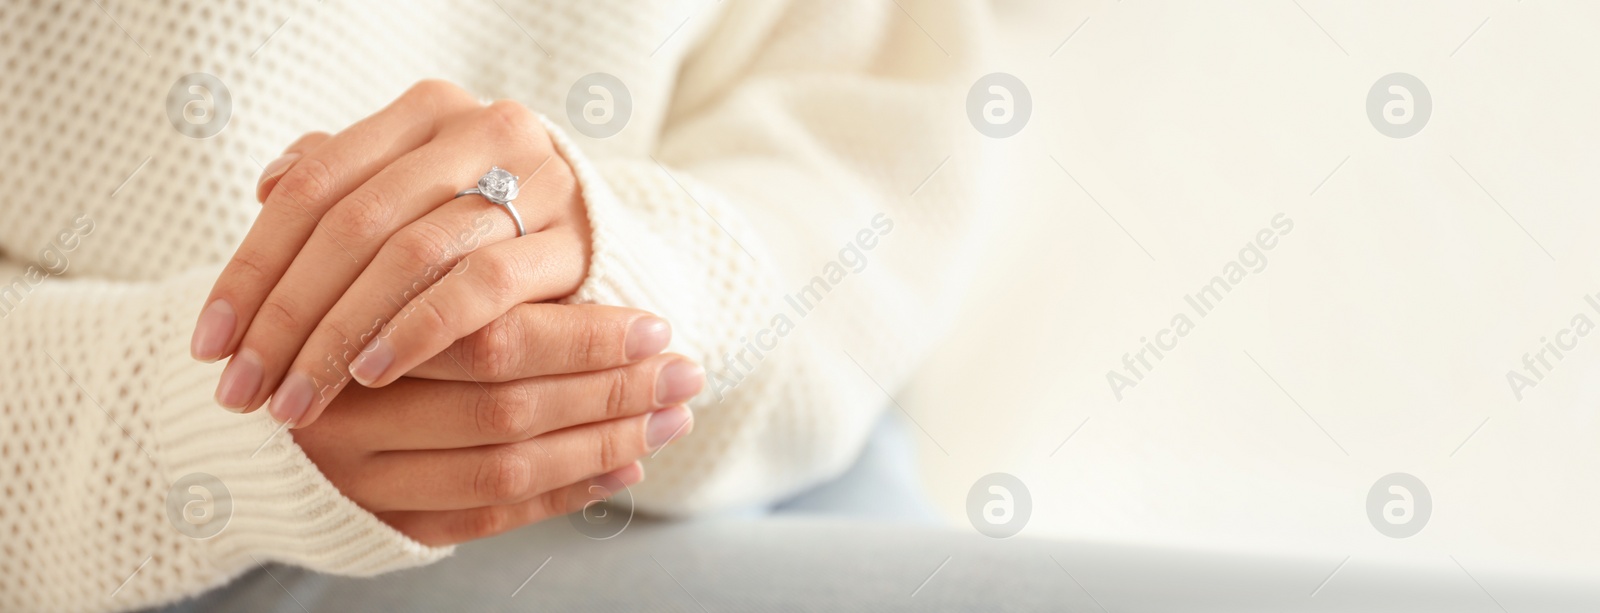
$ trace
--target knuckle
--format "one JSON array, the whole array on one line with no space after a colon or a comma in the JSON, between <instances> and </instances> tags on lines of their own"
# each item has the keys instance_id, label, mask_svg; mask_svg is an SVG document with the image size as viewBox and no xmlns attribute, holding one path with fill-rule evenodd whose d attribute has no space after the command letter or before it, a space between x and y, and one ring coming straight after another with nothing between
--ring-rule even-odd
<instances>
[{"instance_id":1,"label":"knuckle","mask_svg":"<svg viewBox=\"0 0 1600 613\"><path fill-rule=\"evenodd\" d=\"M421 318L417 322L420 326L419 330L425 334L421 335L433 338L452 337L455 324L454 316L448 313L425 294L414 302L415 306L409 311L402 314L406 317L417 316Z\"/></svg>"},{"instance_id":2,"label":"knuckle","mask_svg":"<svg viewBox=\"0 0 1600 613\"><path fill-rule=\"evenodd\" d=\"M480 435L490 440L503 441L510 441L518 439L533 426L533 417L536 413L536 394L521 384L499 385L490 392L480 394L476 412L476 421Z\"/></svg>"},{"instance_id":3,"label":"knuckle","mask_svg":"<svg viewBox=\"0 0 1600 613\"><path fill-rule=\"evenodd\" d=\"M451 82L441 79L424 79L415 83L402 95L403 99L426 101L445 100L467 95L463 89Z\"/></svg>"},{"instance_id":4,"label":"knuckle","mask_svg":"<svg viewBox=\"0 0 1600 613\"><path fill-rule=\"evenodd\" d=\"M462 519L462 540L471 540L497 534L510 528L510 518L506 510L500 507L484 507L475 510Z\"/></svg>"},{"instance_id":5,"label":"knuckle","mask_svg":"<svg viewBox=\"0 0 1600 613\"><path fill-rule=\"evenodd\" d=\"M382 237L388 233L395 216L395 208L390 205L387 198L372 189L363 188L349 195L329 214L330 219L322 226L356 243L366 243Z\"/></svg>"},{"instance_id":6,"label":"knuckle","mask_svg":"<svg viewBox=\"0 0 1600 613\"><path fill-rule=\"evenodd\" d=\"M553 491L539 497L536 504L535 516L541 518L555 517L567 514L577 510L583 503L579 501L580 496L573 490L580 485L575 485Z\"/></svg>"},{"instance_id":7,"label":"knuckle","mask_svg":"<svg viewBox=\"0 0 1600 613\"><path fill-rule=\"evenodd\" d=\"M620 440L621 433L619 428L611 428L599 435L595 451L595 472L606 472L619 465L623 458Z\"/></svg>"},{"instance_id":8,"label":"knuckle","mask_svg":"<svg viewBox=\"0 0 1600 613\"><path fill-rule=\"evenodd\" d=\"M480 106L477 98L471 93L451 82L438 79L425 79L414 84L393 102L385 111L399 114L411 119L425 118L431 129L436 131L440 122Z\"/></svg>"},{"instance_id":9,"label":"knuckle","mask_svg":"<svg viewBox=\"0 0 1600 613\"><path fill-rule=\"evenodd\" d=\"M475 274L482 288L497 306L514 303L521 281L521 269L514 260L506 256L492 257L478 257L468 270Z\"/></svg>"},{"instance_id":10,"label":"knuckle","mask_svg":"<svg viewBox=\"0 0 1600 613\"><path fill-rule=\"evenodd\" d=\"M484 120L484 128L492 135L500 137L524 138L532 133L537 121L532 111L521 104L511 100L497 100L484 109L482 116Z\"/></svg>"},{"instance_id":11,"label":"knuckle","mask_svg":"<svg viewBox=\"0 0 1600 613\"><path fill-rule=\"evenodd\" d=\"M508 318L500 318L466 337L467 351L467 361L471 371L481 378L485 378L494 381L503 381L514 374L513 360L517 358L519 352L515 351L510 324L504 322Z\"/></svg>"},{"instance_id":12,"label":"knuckle","mask_svg":"<svg viewBox=\"0 0 1600 613\"><path fill-rule=\"evenodd\" d=\"M291 168L279 182L272 192L273 195L281 194L293 202L292 206L306 207L323 202L330 198L335 181L332 169L323 161L313 156L302 159ZM268 205L274 204L274 198L269 197Z\"/></svg>"},{"instance_id":13,"label":"knuckle","mask_svg":"<svg viewBox=\"0 0 1600 613\"><path fill-rule=\"evenodd\" d=\"M292 306L285 303L283 299L275 297L271 297L260 307L255 319L262 324L269 330L301 330L302 318L294 312Z\"/></svg>"},{"instance_id":14,"label":"knuckle","mask_svg":"<svg viewBox=\"0 0 1600 613\"><path fill-rule=\"evenodd\" d=\"M278 277L270 272L266 263L269 259L258 250L241 246L232 259L229 272L222 278L233 280L243 287L269 287L274 284Z\"/></svg>"},{"instance_id":15,"label":"knuckle","mask_svg":"<svg viewBox=\"0 0 1600 613\"><path fill-rule=\"evenodd\" d=\"M633 396L630 391L631 375L628 374L628 369L614 369L607 374L608 386L604 411L604 418L608 420L630 415L629 407Z\"/></svg>"},{"instance_id":16,"label":"knuckle","mask_svg":"<svg viewBox=\"0 0 1600 613\"><path fill-rule=\"evenodd\" d=\"M331 137L328 133L320 131L310 131L303 134L290 144L285 150L285 152L299 152L304 153L325 141Z\"/></svg>"},{"instance_id":17,"label":"knuckle","mask_svg":"<svg viewBox=\"0 0 1600 613\"><path fill-rule=\"evenodd\" d=\"M570 364L578 368L585 368L593 366L600 366L607 362L606 357L610 351L602 347L609 341L609 337L598 330L596 324L585 322L574 326L566 337L571 344L567 350L567 358Z\"/></svg>"},{"instance_id":18,"label":"knuckle","mask_svg":"<svg viewBox=\"0 0 1600 613\"><path fill-rule=\"evenodd\" d=\"M543 498L540 511L543 517L555 517L587 509L591 505L602 501L610 494L602 489L598 490L592 481L584 481L553 492Z\"/></svg>"},{"instance_id":19,"label":"knuckle","mask_svg":"<svg viewBox=\"0 0 1600 613\"><path fill-rule=\"evenodd\" d=\"M392 248L403 261L403 265L411 272L420 273L448 264L448 260L451 256L448 237L441 237L442 232L435 224L415 223L396 235L390 242Z\"/></svg>"},{"instance_id":20,"label":"knuckle","mask_svg":"<svg viewBox=\"0 0 1600 613\"><path fill-rule=\"evenodd\" d=\"M330 320L322 321L319 325L320 330L312 336L314 342L322 342L314 339L326 339L333 348L327 357L330 361L337 355L337 363L346 369L361 350L364 344L360 342L360 332L350 330L348 322Z\"/></svg>"},{"instance_id":21,"label":"knuckle","mask_svg":"<svg viewBox=\"0 0 1600 613\"><path fill-rule=\"evenodd\" d=\"M516 501L527 491L532 473L532 466L526 457L508 447L490 453L485 459L475 480L476 494L478 498L491 504L504 504Z\"/></svg>"}]
</instances>

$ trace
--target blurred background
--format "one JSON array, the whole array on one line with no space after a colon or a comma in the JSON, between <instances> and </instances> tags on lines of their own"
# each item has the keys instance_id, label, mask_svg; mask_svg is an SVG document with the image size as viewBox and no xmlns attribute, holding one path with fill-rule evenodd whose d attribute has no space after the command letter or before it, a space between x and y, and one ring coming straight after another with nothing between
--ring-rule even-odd
<instances>
[{"instance_id":1,"label":"blurred background","mask_svg":"<svg viewBox=\"0 0 1600 613\"><path fill-rule=\"evenodd\" d=\"M1317 572L1404 567L1442 573L1476 599L1478 577L1510 571L1592 581L1600 572L1600 532L1590 520L1600 506L1600 378L1600 263L1588 231L1599 227L1600 109L1600 3L1540 0L1248 0L1220 2L1129 0L996 0L1003 47L965 101L944 101L966 138L932 176L1001 159L984 248L967 266L975 279L954 330L907 387L887 389L884 404L916 442L922 484L953 532L993 545L967 530L1012 532L1105 565L1102 546L1167 554L1201 552L1195 559L1314 560ZM93 174L122 178L137 158L154 199L168 197L152 179L224 165L218 185L252 186L260 165L305 126L345 126L418 77L459 72L483 41L423 37L390 68L327 63L302 72L298 37L339 39L384 31L389 15L350 3L303 3L289 11L240 2L238 20L260 30L257 40L154 38L140 56L183 60L103 73L93 86L150 103L134 125L172 155L112 149ZM170 130L158 111L178 64L207 67L211 54L253 61L217 69L238 95L240 122L211 144ZM1045 569L1049 588L1064 586L1027 541L996 545L1038 562L1005 569L975 554L945 571L985 587ZM83 57L133 57L129 32L113 35L111 10L84 5L54 28L105 15ZM506 7L478 2L461 8L500 29L496 44L530 53ZM945 25L924 0L891 1L936 46ZM1138 593L1148 576L1117 570L1089 582L1096 593ZM135 233L154 232L138 210L105 201L103 223ZM234 247L222 236L177 231L173 241L192 241L224 257ZM511 93L562 99L567 82L544 78ZM294 104L250 108L251 95L281 86ZM484 81L516 84L510 64L484 74ZM1170 593L1184 599L1215 587L1198 580ZM78 130L116 124L116 114L92 115ZM995 103L1010 111L1003 126L982 119ZM1012 513L999 523L983 517L997 499ZM29 109L17 115L26 122L62 109ZM265 593L290 592L273 578ZM831 318L852 316L833 301ZM210 19L184 5L183 18Z\"/></svg>"},{"instance_id":2,"label":"blurred background","mask_svg":"<svg viewBox=\"0 0 1600 613\"><path fill-rule=\"evenodd\" d=\"M918 424L925 483L951 522L966 525L969 487L984 474L1015 474L1031 493L1033 510L1022 535L1257 552L1309 552L1358 565L1382 558L1458 572L1451 556L1464 565L1578 572L1600 569L1600 531L1590 522L1599 499L1596 413L1600 336L1578 337L1574 317L1600 318L1584 297L1600 292L1600 271L1589 229L1600 227L1595 199L1600 72L1593 70L1600 6L1577 2L1459 1L1403 2L1307 0L1198 3L1128 1L1008 3L1007 50L993 70L1017 76L1031 95L1032 115L1016 136L990 139L976 132L951 165L982 154L1007 156L1007 202L955 336L897 401ZM1368 514L1369 489L1391 472L1413 475L1425 488L1433 510L1414 537L1387 537ZM1392 72L1414 76L1432 105L1418 132L1403 138L1388 136L1368 113L1370 89ZM1281 214L1294 224L1232 290L1200 317L1188 302ZM1123 363L1181 314L1194 326L1118 399L1107 373L1130 376ZM1560 336L1562 358L1548 352L1538 380L1523 363ZM1509 371L1536 383L1515 394Z\"/></svg>"}]
</instances>

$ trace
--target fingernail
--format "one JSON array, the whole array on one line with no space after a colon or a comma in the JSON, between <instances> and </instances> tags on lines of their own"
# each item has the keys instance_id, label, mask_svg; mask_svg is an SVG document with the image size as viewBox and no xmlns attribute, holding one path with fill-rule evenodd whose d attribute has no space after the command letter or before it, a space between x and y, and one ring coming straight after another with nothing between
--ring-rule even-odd
<instances>
[{"instance_id":1,"label":"fingernail","mask_svg":"<svg viewBox=\"0 0 1600 613\"><path fill-rule=\"evenodd\" d=\"M274 419L281 423L298 422L305 413L311 404L313 393L312 383L309 377L299 372L291 372L273 395L269 410Z\"/></svg>"},{"instance_id":2,"label":"fingernail","mask_svg":"<svg viewBox=\"0 0 1600 613\"><path fill-rule=\"evenodd\" d=\"M225 368L215 394L216 401L224 407L237 412L245 408L258 392L261 384L263 371L261 359L257 353L250 349L242 349L233 358Z\"/></svg>"},{"instance_id":3,"label":"fingernail","mask_svg":"<svg viewBox=\"0 0 1600 613\"><path fill-rule=\"evenodd\" d=\"M625 340L626 358L631 361L641 359L658 354L666 348L671 336L670 325L663 319L652 316L638 318L630 327Z\"/></svg>"},{"instance_id":4,"label":"fingernail","mask_svg":"<svg viewBox=\"0 0 1600 613\"><path fill-rule=\"evenodd\" d=\"M221 358L227 344L234 332L236 325L236 314L230 303L222 299L218 299L211 302L203 311L197 323L191 342L191 354L195 359L206 362L213 362Z\"/></svg>"},{"instance_id":5,"label":"fingernail","mask_svg":"<svg viewBox=\"0 0 1600 613\"><path fill-rule=\"evenodd\" d=\"M658 406L669 406L687 401L702 389L704 381L704 374L700 365L685 359L677 359L668 364L659 372L656 384L656 400Z\"/></svg>"},{"instance_id":6,"label":"fingernail","mask_svg":"<svg viewBox=\"0 0 1600 613\"><path fill-rule=\"evenodd\" d=\"M395 359L395 353L392 347L380 338L374 340L362 351L351 365L351 375L358 382L365 386L369 386L380 378Z\"/></svg>"},{"instance_id":7,"label":"fingernail","mask_svg":"<svg viewBox=\"0 0 1600 613\"><path fill-rule=\"evenodd\" d=\"M651 452L660 448L669 442L687 433L692 427L692 413L686 406L677 406L657 411L649 415L646 427L647 446Z\"/></svg>"},{"instance_id":8,"label":"fingernail","mask_svg":"<svg viewBox=\"0 0 1600 613\"><path fill-rule=\"evenodd\" d=\"M261 192L263 187L270 181L279 177L287 170L290 165L301 157L301 153L291 152L283 155L269 163L264 168L261 176L258 180L258 200L264 200L265 194Z\"/></svg>"}]
</instances>

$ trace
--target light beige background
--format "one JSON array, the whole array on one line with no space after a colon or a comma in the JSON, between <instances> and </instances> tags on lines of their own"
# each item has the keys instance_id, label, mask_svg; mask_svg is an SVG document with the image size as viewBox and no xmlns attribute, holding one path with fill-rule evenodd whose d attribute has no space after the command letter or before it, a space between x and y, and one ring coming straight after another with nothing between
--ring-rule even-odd
<instances>
[{"instance_id":1,"label":"light beige background","mask_svg":"<svg viewBox=\"0 0 1600 613\"><path fill-rule=\"evenodd\" d=\"M1592 571L1600 567L1595 410L1600 404L1600 332L1589 335L1519 404L1504 376L1581 311L1600 323L1582 296L1600 291L1600 262L1596 250L1600 75L1593 3L1529 1L1350 2L1326 0L1206 2L1107 1L1015 4L1006 57L992 69L1017 75L1030 87L1035 111L1024 132L1004 141L973 137L973 152L1008 154L1014 192L1003 196L1003 215L958 332L899 401L948 455L922 438L927 485L952 522L964 524L967 490L984 473L1009 472L1025 480L1034 500L1027 535L1253 551L1298 551L1358 565L1389 557L1443 568L1489 566ZM1170 320L1278 212L1295 220L1262 273L1250 275L1119 403L1104 376ZM1419 76L1433 95L1433 114L1421 134L1402 140L1381 135L1365 116L1366 92L1379 77L1394 71ZM1412 473L1429 487L1435 510L1421 534L1402 540L1382 536L1366 519L1366 493L1379 476Z\"/></svg>"}]
</instances>

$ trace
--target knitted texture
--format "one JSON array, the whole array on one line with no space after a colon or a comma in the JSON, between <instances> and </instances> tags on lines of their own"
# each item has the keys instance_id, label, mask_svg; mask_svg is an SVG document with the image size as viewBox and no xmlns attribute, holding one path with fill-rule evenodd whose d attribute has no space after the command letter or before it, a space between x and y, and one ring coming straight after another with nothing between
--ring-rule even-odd
<instances>
[{"instance_id":1,"label":"knitted texture","mask_svg":"<svg viewBox=\"0 0 1600 613\"><path fill-rule=\"evenodd\" d=\"M269 560L335 573L369 575L437 560L450 552L408 540L340 494L263 411L241 416L216 407L211 395L221 368L188 358L188 337L209 287L255 217L254 182L265 162L305 130L337 130L371 113L422 78L445 78L487 98L511 98L547 115L560 150L577 171L594 228L592 269L572 301L620 304L657 312L673 323L673 349L704 363L712 380L695 402L696 431L647 461L648 480L633 489L640 509L674 515L768 502L822 481L850 464L881 408L952 318L971 246L983 172L965 112L966 89L977 77L988 18L980 4L954 0L753 0L720 3L661 0L399 2L30 1L0 4L0 60L7 76L0 100L0 208L0 487L0 610L122 610L161 604L214 587ZM226 87L232 113L218 134L185 133L162 111L176 82L193 72L211 74ZM591 136L568 116L568 91L591 73L608 73L625 85L632 109L615 135ZM231 504L225 528L202 539L181 531L168 495L193 492L190 475L209 475L227 487Z\"/></svg>"}]
</instances>

